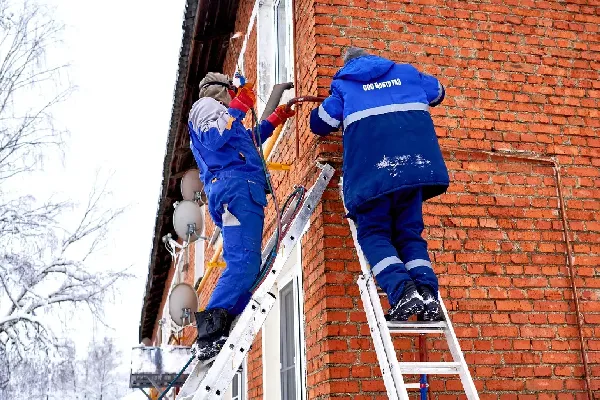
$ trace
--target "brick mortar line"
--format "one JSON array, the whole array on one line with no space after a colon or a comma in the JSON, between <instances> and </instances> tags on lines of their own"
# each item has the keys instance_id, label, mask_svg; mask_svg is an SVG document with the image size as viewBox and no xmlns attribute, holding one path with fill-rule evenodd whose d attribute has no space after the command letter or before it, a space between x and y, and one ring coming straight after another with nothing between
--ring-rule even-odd
<instances>
[{"instance_id":1,"label":"brick mortar line","mask_svg":"<svg viewBox=\"0 0 600 400\"><path fill-rule=\"evenodd\" d=\"M570 239L569 238L569 229L566 212L564 197L562 191L562 184L560 171L561 165L556 157L540 156L535 154L523 153L511 153L510 150L501 150L497 152L492 151L474 150L468 150L457 148L443 147L441 151L452 152L482 153L492 156L500 156L511 159L543 163L552 165L555 172L555 176L557 189L557 194L563 227L564 237L567 253L567 264L574 298L575 310L579 335L580 349L581 356L584 368L585 379L589 400L593 400L593 396L585 343L583 335L583 324L574 272L574 264Z\"/></svg>"}]
</instances>

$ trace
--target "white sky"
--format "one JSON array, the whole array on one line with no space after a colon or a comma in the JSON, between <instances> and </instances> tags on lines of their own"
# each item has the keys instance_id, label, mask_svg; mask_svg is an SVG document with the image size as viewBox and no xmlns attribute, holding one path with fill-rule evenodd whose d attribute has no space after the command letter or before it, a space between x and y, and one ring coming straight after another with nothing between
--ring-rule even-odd
<instances>
[{"instance_id":1,"label":"white sky","mask_svg":"<svg viewBox=\"0 0 600 400\"><path fill-rule=\"evenodd\" d=\"M80 203L85 201L97 170L101 170L104 176L113 173L109 186L113 194L110 200L116 206L130 206L129 211L113 226L106 250L95 259L93 267L119 269L130 265L137 278L121 286L121 294L108 309L107 322L117 329L109 335L118 337L127 365L131 346L138 344L138 326L147 273L162 173L162 167L168 132L182 35L182 24L185 0L154 1L130 0L107 0L99 2L76 0L45 0L47 4L56 7L56 18L66 24L63 48L49 52L52 59L65 59L72 64L69 73L70 81L79 88L55 114L58 124L69 129L71 135L66 140L64 162L45 162L43 171L27 182L40 200L53 193ZM74 323L72 335L78 344L86 345L92 330L88 323Z\"/></svg>"}]
</instances>

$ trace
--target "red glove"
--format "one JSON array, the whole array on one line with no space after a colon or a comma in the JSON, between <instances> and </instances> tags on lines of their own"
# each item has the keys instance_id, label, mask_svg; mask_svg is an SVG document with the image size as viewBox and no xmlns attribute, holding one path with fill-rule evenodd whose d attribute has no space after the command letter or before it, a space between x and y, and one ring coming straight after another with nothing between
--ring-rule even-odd
<instances>
[{"instance_id":1,"label":"red glove","mask_svg":"<svg viewBox=\"0 0 600 400\"><path fill-rule=\"evenodd\" d=\"M279 105L274 111L267 119L274 127L276 127L286 122L287 119L295 115L295 111L290 108L288 110L287 105Z\"/></svg>"},{"instance_id":2,"label":"red glove","mask_svg":"<svg viewBox=\"0 0 600 400\"><path fill-rule=\"evenodd\" d=\"M233 99L229 105L229 107L237 109L245 113L251 108L253 107L256 101L256 96L253 91L253 83L249 82L242 87L238 90L237 96Z\"/></svg>"}]
</instances>

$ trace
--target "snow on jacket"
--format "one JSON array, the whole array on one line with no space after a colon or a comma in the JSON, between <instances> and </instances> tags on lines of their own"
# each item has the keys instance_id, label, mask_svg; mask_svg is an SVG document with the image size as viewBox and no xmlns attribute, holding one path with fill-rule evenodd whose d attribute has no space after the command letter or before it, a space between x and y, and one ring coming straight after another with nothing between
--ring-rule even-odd
<instances>
[{"instance_id":1,"label":"snow on jacket","mask_svg":"<svg viewBox=\"0 0 600 400\"><path fill-rule=\"evenodd\" d=\"M356 209L366 202L382 195L406 188L422 187L424 200L445 193L449 184L449 176L436 136L432 119L428 107L440 104L444 98L444 88L436 78L420 72L410 64L399 64L377 56L369 55L352 59L335 74L330 90L330 96L317 108L312 111L310 122L311 130L322 137L343 126L343 183L344 199L350 216L355 215Z\"/></svg>"},{"instance_id":2,"label":"snow on jacket","mask_svg":"<svg viewBox=\"0 0 600 400\"><path fill-rule=\"evenodd\" d=\"M190 112L188 122L190 137L190 146L197 164L200 170L200 178L208 190L214 178L234 177L253 181L262 185L266 188L266 180L261 159L252 139L252 131L245 128L242 121L246 114L234 108L227 108L215 99L208 97L203 97L194 103ZM265 120L260 123L261 141L264 142L274 131L273 125Z\"/></svg>"}]
</instances>

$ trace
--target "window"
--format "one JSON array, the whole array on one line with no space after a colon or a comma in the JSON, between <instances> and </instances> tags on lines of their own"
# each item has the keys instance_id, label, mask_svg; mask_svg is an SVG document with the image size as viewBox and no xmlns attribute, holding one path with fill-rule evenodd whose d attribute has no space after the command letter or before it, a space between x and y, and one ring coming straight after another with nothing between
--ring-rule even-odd
<instances>
[{"instance_id":1,"label":"window","mask_svg":"<svg viewBox=\"0 0 600 400\"><path fill-rule=\"evenodd\" d=\"M265 400L306 400L306 376L302 287L300 246L296 245L295 249L283 268L282 273L276 285L278 295L277 300L268 316L263 329L262 344L263 358L263 391Z\"/></svg>"},{"instance_id":2,"label":"window","mask_svg":"<svg viewBox=\"0 0 600 400\"><path fill-rule=\"evenodd\" d=\"M275 77L276 83L280 83L288 81L293 78L292 72L293 68L291 61L293 56L292 47L293 38L292 31L292 24L290 0L276 0L274 4L275 9L274 14L276 44L275 61Z\"/></svg>"},{"instance_id":3,"label":"window","mask_svg":"<svg viewBox=\"0 0 600 400\"><path fill-rule=\"evenodd\" d=\"M231 390L231 400L242 400L246 398L245 394L244 381L244 373L243 375L244 369L243 370L244 363L242 365L235 375L232 381Z\"/></svg>"},{"instance_id":4,"label":"window","mask_svg":"<svg viewBox=\"0 0 600 400\"><path fill-rule=\"evenodd\" d=\"M281 398L287 400L296 400L295 374L296 364L296 353L295 349L296 345L294 336L295 332L294 326L295 312L293 281L290 281L280 292L280 321L281 325L280 350L280 374Z\"/></svg>"},{"instance_id":5,"label":"window","mask_svg":"<svg viewBox=\"0 0 600 400\"><path fill-rule=\"evenodd\" d=\"M263 0L259 4L257 23L258 41L257 46L258 78L257 87L258 109L261 116L274 84L293 81L293 62L294 58L293 51L293 30L291 0ZM285 102L294 96L294 89L285 92L281 103Z\"/></svg>"},{"instance_id":6,"label":"window","mask_svg":"<svg viewBox=\"0 0 600 400\"><path fill-rule=\"evenodd\" d=\"M246 359L244 361L234 376L231 385L226 393L223 398L225 400L247 400L246 385Z\"/></svg>"}]
</instances>

